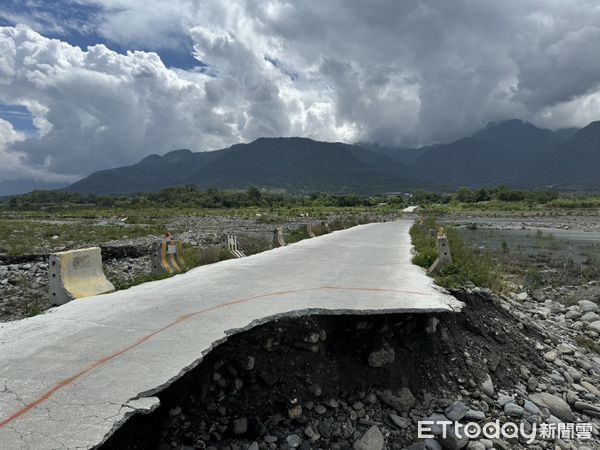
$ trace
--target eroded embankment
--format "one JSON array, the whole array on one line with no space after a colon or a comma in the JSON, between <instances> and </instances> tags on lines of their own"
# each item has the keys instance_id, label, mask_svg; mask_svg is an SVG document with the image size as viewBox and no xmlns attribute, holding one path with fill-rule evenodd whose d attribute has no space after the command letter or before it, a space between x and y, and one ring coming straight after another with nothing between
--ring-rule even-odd
<instances>
[{"instance_id":1,"label":"eroded embankment","mask_svg":"<svg viewBox=\"0 0 600 450\"><path fill-rule=\"evenodd\" d=\"M417 421L435 412L443 412L459 398L463 398L471 417L479 421L501 415L491 392L484 393L480 385L490 374L496 393L500 388L510 392L520 381L524 370L536 377L544 373L545 363L534 349L539 334L518 322L489 296L456 294L466 305L462 313L353 316L316 316L281 319L233 336L212 351L201 364L160 394L161 406L151 414L132 417L103 445L102 449L199 448L229 449L284 448L349 448L366 439L365 432L374 425L370 433L385 440L386 448L403 448L416 441Z\"/></svg>"}]
</instances>

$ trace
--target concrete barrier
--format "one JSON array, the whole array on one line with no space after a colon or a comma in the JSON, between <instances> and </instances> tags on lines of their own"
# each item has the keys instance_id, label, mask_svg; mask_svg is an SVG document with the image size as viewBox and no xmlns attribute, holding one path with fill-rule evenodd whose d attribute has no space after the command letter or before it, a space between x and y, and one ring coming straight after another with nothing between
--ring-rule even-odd
<instances>
[{"instance_id":1,"label":"concrete barrier","mask_svg":"<svg viewBox=\"0 0 600 450\"><path fill-rule=\"evenodd\" d=\"M287 245L284 240L283 232L283 228L276 228L275 230L274 228L273 245L275 247L280 247L285 246Z\"/></svg>"},{"instance_id":2,"label":"concrete barrier","mask_svg":"<svg viewBox=\"0 0 600 450\"><path fill-rule=\"evenodd\" d=\"M54 253L49 256L49 288L50 302L54 305L61 305L72 300L115 291L115 287L106 277L103 271L102 264L101 249L97 247Z\"/></svg>"},{"instance_id":3,"label":"concrete barrier","mask_svg":"<svg viewBox=\"0 0 600 450\"><path fill-rule=\"evenodd\" d=\"M402 210L402 214L404 218L417 218L419 214L420 208L419 206L410 206L408 207L407 207Z\"/></svg>"},{"instance_id":4,"label":"concrete barrier","mask_svg":"<svg viewBox=\"0 0 600 450\"><path fill-rule=\"evenodd\" d=\"M158 275L166 273L169 274L179 273L183 271L185 267L185 262L183 256L183 246L181 241L168 240L168 241L157 242L153 244L151 256L151 272Z\"/></svg>"},{"instance_id":5,"label":"concrete barrier","mask_svg":"<svg viewBox=\"0 0 600 450\"><path fill-rule=\"evenodd\" d=\"M434 275L438 274L452 262L452 260L448 243L448 240L443 228L440 227L437 238L438 256L437 258L431 266L428 271L428 273Z\"/></svg>"},{"instance_id":6,"label":"concrete barrier","mask_svg":"<svg viewBox=\"0 0 600 450\"><path fill-rule=\"evenodd\" d=\"M238 249L237 244L237 240L236 236L232 235L227 235L227 250L228 250L230 254L237 258L245 257L246 255Z\"/></svg>"}]
</instances>

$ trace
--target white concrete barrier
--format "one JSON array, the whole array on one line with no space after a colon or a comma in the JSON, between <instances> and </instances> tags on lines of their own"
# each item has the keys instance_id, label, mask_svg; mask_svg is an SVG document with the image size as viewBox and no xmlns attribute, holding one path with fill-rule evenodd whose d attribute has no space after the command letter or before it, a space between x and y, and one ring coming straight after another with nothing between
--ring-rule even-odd
<instances>
[{"instance_id":1,"label":"white concrete barrier","mask_svg":"<svg viewBox=\"0 0 600 450\"><path fill-rule=\"evenodd\" d=\"M183 256L183 250L182 241L175 241L171 240L154 243L151 256L152 273L157 274L170 274L179 273L183 271L185 267L185 262Z\"/></svg>"},{"instance_id":2,"label":"white concrete barrier","mask_svg":"<svg viewBox=\"0 0 600 450\"><path fill-rule=\"evenodd\" d=\"M61 305L72 300L111 292L115 290L114 286L106 277L103 271L102 264L101 249L97 247L54 253L49 256L49 288L50 300L53 305Z\"/></svg>"},{"instance_id":3,"label":"white concrete barrier","mask_svg":"<svg viewBox=\"0 0 600 450\"><path fill-rule=\"evenodd\" d=\"M235 258L239 258L247 256L237 248L237 240L236 236L232 235L228 235L226 236L227 240L227 249L231 255L232 254Z\"/></svg>"},{"instance_id":4,"label":"white concrete barrier","mask_svg":"<svg viewBox=\"0 0 600 450\"><path fill-rule=\"evenodd\" d=\"M447 236L444 232L443 227L438 230L437 242L438 252L438 257L431 266L428 271L428 273L433 275L438 274L452 262Z\"/></svg>"},{"instance_id":5,"label":"white concrete barrier","mask_svg":"<svg viewBox=\"0 0 600 450\"><path fill-rule=\"evenodd\" d=\"M285 246L287 245L284 240L283 232L283 228L276 228L275 230L274 228L273 245L275 247L280 247Z\"/></svg>"}]
</instances>

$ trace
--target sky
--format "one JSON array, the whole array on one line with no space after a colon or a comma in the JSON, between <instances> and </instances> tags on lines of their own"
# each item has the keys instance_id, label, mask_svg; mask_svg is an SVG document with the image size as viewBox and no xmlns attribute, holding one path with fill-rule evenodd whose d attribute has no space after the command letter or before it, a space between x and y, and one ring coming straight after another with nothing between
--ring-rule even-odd
<instances>
[{"instance_id":1,"label":"sky","mask_svg":"<svg viewBox=\"0 0 600 450\"><path fill-rule=\"evenodd\" d=\"M0 185L4 182L70 183L94 171L134 163L152 153L162 154L179 147L204 152L266 136L301 136L326 141L369 142L387 146L409 147L450 141L472 133L489 122L517 118L548 128L581 127L600 118L600 3L595 0L411 0L331 1L301 0L152 0L3 0L0 4Z\"/></svg>"}]
</instances>

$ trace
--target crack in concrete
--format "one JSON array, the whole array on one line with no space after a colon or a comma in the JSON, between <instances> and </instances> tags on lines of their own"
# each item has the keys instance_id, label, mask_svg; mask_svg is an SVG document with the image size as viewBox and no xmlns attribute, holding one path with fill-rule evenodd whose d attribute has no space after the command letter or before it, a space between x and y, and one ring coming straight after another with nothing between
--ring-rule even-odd
<instances>
[{"instance_id":1,"label":"crack in concrete","mask_svg":"<svg viewBox=\"0 0 600 450\"><path fill-rule=\"evenodd\" d=\"M6 379L4 382L4 386L2 391L0 391L0 395L6 393L14 396L15 400L21 404L23 406L27 405L26 404L26 403L21 397L19 394L8 388L8 382Z\"/></svg>"}]
</instances>

